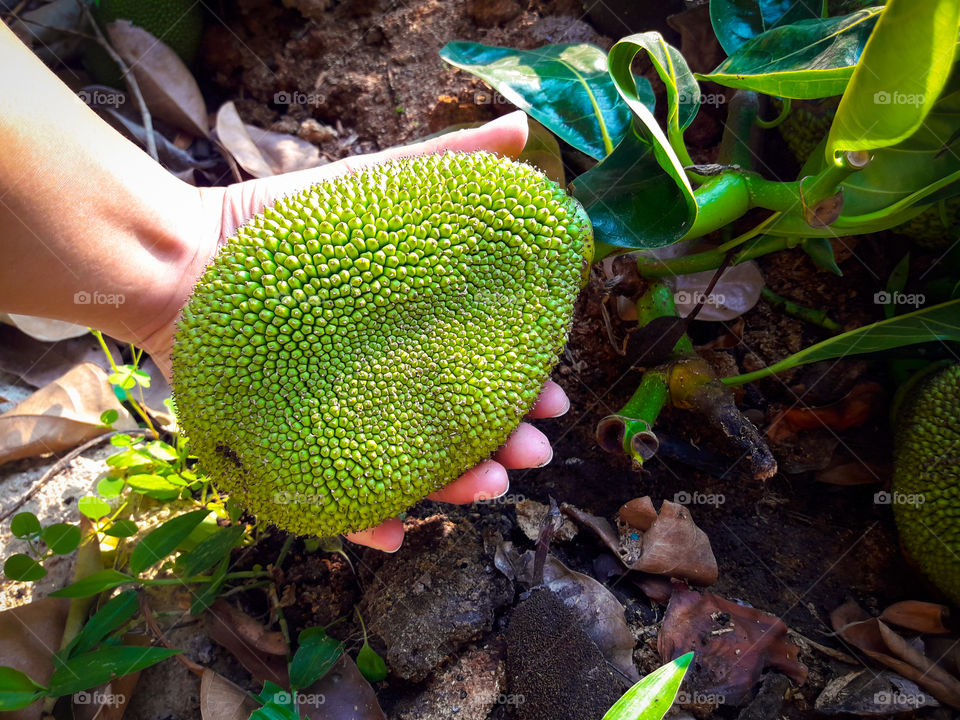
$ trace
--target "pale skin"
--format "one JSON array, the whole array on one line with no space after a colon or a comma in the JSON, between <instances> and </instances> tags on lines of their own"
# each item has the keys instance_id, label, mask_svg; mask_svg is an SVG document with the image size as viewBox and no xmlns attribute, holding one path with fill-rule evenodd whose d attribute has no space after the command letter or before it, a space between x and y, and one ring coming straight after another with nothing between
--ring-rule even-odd
<instances>
[{"instance_id":1,"label":"pale skin","mask_svg":"<svg viewBox=\"0 0 960 720\"><path fill-rule=\"evenodd\" d=\"M265 205L310 184L399 157L438 152L486 150L516 158L527 139L527 123L522 113L510 114L486 125L406 147L346 159L319 168L220 187L196 188L177 179L99 118L4 26L0 26L0 110L0 311L55 318L93 327L148 351L169 379L175 324L196 280L214 255L219 244ZM504 494L509 486L507 470L543 466L553 457L548 439L534 426L523 422L499 451L429 498L459 505ZM390 552L401 547L404 526L396 517L372 529L346 536L357 543ZM529 418L555 417L567 411L570 403L559 386L548 380ZM75 303L76 293L122 294L126 301L119 306Z\"/></svg>"}]
</instances>

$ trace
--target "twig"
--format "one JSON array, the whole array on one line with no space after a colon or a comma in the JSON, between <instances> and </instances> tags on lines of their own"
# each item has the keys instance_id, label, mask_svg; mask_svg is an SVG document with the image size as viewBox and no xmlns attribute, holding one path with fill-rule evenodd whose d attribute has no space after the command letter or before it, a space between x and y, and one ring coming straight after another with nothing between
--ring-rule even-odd
<instances>
[{"instance_id":1,"label":"twig","mask_svg":"<svg viewBox=\"0 0 960 720\"><path fill-rule=\"evenodd\" d=\"M141 612L148 630L160 644L169 649L174 649L157 623L154 617L145 592L140 592L138 596L139 604ZM179 661L191 672L198 676L202 676L205 669L203 666L193 661L180 653L174 656Z\"/></svg>"},{"instance_id":2,"label":"twig","mask_svg":"<svg viewBox=\"0 0 960 720\"><path fill-rule=\"evenodd\" d=\"M97 41L119 67L128 89L135 99L141 114L142 123L145 129L147 151L154 160L159 162L154 133L152 118L133 73L109 42L94 19L90 10L84 0L76 0L95 33Z\"/></svg>"},{"instance_id":3,"label":"twig","mask_svg":"<svg viewBox=\"0 0 960 720\"><path fill-rule=\"evenodd\" d=\"M98 436L76 448L60 459L15 503L0 514L0 522L7 520L50 480L61 471L74 459L87 450L101 443L105 440L119 433L121 431L115 431ZM129 435L146 434L147 430L139 430L123 431Z\"/></svg>"}]
</instances>

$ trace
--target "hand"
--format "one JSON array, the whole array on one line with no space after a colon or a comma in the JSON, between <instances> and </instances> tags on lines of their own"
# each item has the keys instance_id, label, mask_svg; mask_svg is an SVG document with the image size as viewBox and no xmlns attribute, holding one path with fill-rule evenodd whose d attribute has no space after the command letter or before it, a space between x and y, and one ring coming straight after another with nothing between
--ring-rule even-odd
<instances>
[{"instance_id":1,"label":"hand","mask_svg":"<svg viewBox=\"0 0 960 720\"><path fill-rule=\"evenodd\" d=\"M223 188L200 189L202 204L207 221L202 224L204 235L200 242L209 261L218 245L223 242L251 217L268 205L311 184L401 157L451 150L470 151L482 149L513 157L519 154L526 140L527 126L524 114L518 111L479 128L457 132L418 144L359 157L352 157L319 168L236 184ZM493 458L482 462L442 489L427 496L433 500L461 504L497 497L507 492L509 484L506 470L542 466L553 457L547 437L531 425L523 422ZM353 542L393 552L401 546L404 532L401 520L393 518L374 528L346 535ZM569 403L561 388L549 380L530 414L531 418L555 417L567 411ZM178 310L164 326L147 341L146 348L169 377L170 355Z\"/></svg>"}]
</instances>

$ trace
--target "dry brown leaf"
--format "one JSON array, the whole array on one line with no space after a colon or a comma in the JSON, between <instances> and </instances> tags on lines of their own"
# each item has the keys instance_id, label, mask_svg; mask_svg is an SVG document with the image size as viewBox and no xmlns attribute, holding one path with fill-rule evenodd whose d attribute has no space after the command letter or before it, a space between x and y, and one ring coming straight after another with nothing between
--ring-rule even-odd
<instances>
[{"instance_id":1,"label":"dry brown leaf","mask_svg":"<svg viewBox=\"0 0 960 720\"><path fill-rule=\"evenodd\" d=\"M118 54L132 71L148 108L154 116L196 136L205 136L209 134L207 114L203 97L192 74L172 49L147 31L134 25L127 20L118 20L106 26L110 42Z\"/></svg>"},{"instance_id":2,"label":"dry brown leaf","mask_svg":"<svg viewBox=\"0 0 960 720\"><path fill-rule=\"evenodd\" d=\"M304 139L288 134L269 131L250 124L244 124L245 130L275 174L279 174L317 167L326 162L321 157L317 147Z\"/></svg>"},{"instance_id":3,"label":"dry brown leaf","mask_svg":"<svg viewBox=\"0 0 960 720\"><path fill-rule=\"evenodd\" d=\"M100 421L101 414L109 409L117 410L119 417L112 427L119 430L135 429L137 425L129 413L118 401L104 371L97 365L87 362L76 366L56 380L31 395L14 408L0 416L0 464L16 459L72 448L107 431Z\"/></svg>"},{"instance_id":4,"label":"dry brown leaf","mask_svg":"<svg viewBox=\"0 0 960 720\"><path fill-rule=\"evenodd\" d=\"M215 127L217 139L232 156L241 167L256 178L268 177L275 174L273 169L249 134L232 101L228 101L221 106L217 113Z\"/></svg>"},{"instance_id":5,"label":"dry brown leaf","mask_svg":"<svg viewBox=\"0 0 960 720\"><path fill-rule=\"evenodd\" d=\"M11 666L25 673L38 683L46 685L53 672L53 653L59 648L69 606L69 600L47 597L0 613L0 666ZM2 714L3 720L38 720L42 717L43 701L38 701L26 708Z\"/></svg>"},{"instance_id":6,"label":"dry brown leaf","mask_svg":"<svg viewBox=\"0 0 960 720\"><path fill-rule=\"evenodd\" d=\"M109 363L98 342L91 334L87 333L81 337L54 342L43 342L35 339L13 326L0 324L0 370L16 375L27 384L35 388L43 387L62 375L77 364L87 361L95 363L106 371L109 367ZM108 346L117 358L118 354L116 345L108 338L104 338Z\"/></svg>"},{"instance_id":7,"label":"dry brown leaf","mask_svg":"<svg viewBox=\"0 0 960 720\"><path fill-rule=\"evenodd\" d=\"M344 651L328 672L315 683L298 694L298 707L301 713L314 720L386 720L373 688L360 672L352 658Z\"/></svg>"},{"instance_id":8,"label":"dry brown leaf","mask_svg":"<svg viewBox=\"0 0 960 720\"><path fill-rule=\"evenodd\" d=\"M259 708L258 703L244 690L226 678L210 669L205 669L201 678L200 699L200 710L202 720L247 720L253 712Z\"/></svg>"},{"instance_id":9,"label":"dry brown leaf","mask_svg":"<svg viewBox=\"0 0 960 720\"><path fill-rule=\"evenodd\" d=\"M678 312L682 316L688 315L703 297L705 302L695 319L703 321L731 321L753 308L759 300L765 282L757 264L752 260L731 267L724 271L709 296L705 297L704 293L717 271L711 270L681 275L675 279L675 300Z\"/></svg>"},{"instance_id":10,"label":"dry brown leaf","mask_svg":"<svg viewBox=\"0 0 960 720\"><path fill-rule=\"evenodd\" d=\"M773 441L778 442L792 437L800 430L827 428L840 431L855 427L861 426L886 407L886 393L881 385L875 382L864 382L856 385L842 398L832 403L816 407L791 407L778 414L771 422L765 433Z\"/></svg>"},{"instance_id":11,"label":"dry brown leaf","mask_svg":"<svg viewBox=\"0 0 960 720\"><path fill-rule=\"evenodd\" d=\"M946 625L946 621L950 616L950 608L945 605L920 601L902 601L889 606L880 614L880 620L926 634L945 634L951 631Z\"/></svg>"},{"instance_id":12,"label":"dry brown leaf","mask_svg":"<svg viewBox=\"0 0 960 720\"><path fill-rule=\"evenodd\" d=\"M213 640L228 649L256 680L263 682L268 680L282 687L289 687L288 670L286 658L287 648L282 636L278 640L275 633L269 632L258 622L221 599L216 602L205 615L205 625L208 633Z\"/></svg>"},{"instance_id":13,"label":"dry brown leaf","mask_svg":"<svg viewBox=\"0 0 960 720\"><path fill-rule=\"evenodd\" d=\"M85 326L53 319L17 314L0 314L0 320L14 326L34 339L46 342L52 342L79 337L88 333L89 329Z\"/></svg>"},{"instance_id":14,"label":"dry brown leaf","mask_svg":"<svg viewBox=\"0 0 960 720\"><path fill-rule=\"evenodd\" d=\"M618 518L631 526L643 532L647 531L658 518L658 514L649 495L639 498L635 498L627 502L618 510Z\"/></svg>"},{"instance_id":15,"label":"dry brown leaf","mask_svg":"<svg viewBox=\"0 0 960 720\"><path fill-rule=\"evenodd\" d=\"M709 592L701 594L676 583L658 637L658 649L663 660L670 661L691 650L696 652L696 661L688 674L688 688L697 692L719 696L721 704L740 705L748 699L763 670L768 666L778 669L800 685L806 680L807 670L798 660L799 648L787 639L787 626L779 618L759 610L738 604Z\"/></svg>"}]
</instances>

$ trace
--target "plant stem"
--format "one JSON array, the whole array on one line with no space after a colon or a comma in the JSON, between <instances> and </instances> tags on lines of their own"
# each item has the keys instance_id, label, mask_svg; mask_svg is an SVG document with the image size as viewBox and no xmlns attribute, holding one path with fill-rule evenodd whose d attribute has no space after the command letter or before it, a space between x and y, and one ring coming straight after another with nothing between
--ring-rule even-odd
<instances>
[{"instance_id":1,"label":"plant stem","mask_svg":"<svg viewBox=\"0 0 960 720\"><path fill-rule=\"evenodd\" d=\"M655 278L668 277L715 269L720 267L727 255L722 246L715 249L680 257L638 263L639 271L642 277ZM729 263L731 267L740 263L774 252L794 247L802 242L802 238L766 236L760 236L734 255Z\"/></svg>"},{"instance_id":2,"label":"plant stem","mask_svg":"<svg viewBox=\"0 0 960 720\"><path fill-rule=\"evenodd\" d=\"M211 576L194 576L187 578L138 579L134 580L148 586L161 585L166 585L210 582L217 579ZM241 579L260 578L269 576L269 573L265 571L237 571L239 572L229 573L224 576L223 581Z\"/></svg>"},{"instance_id":3,"label":"plant stem","mask_svg":"<svg viewBox=\"0 0 960 720\"><path fill-rule=\"evenodd\" d=\"M781 308L786 314L809 323L817 325L831 332L836 333L842 329L840 325L829 317L825 310L817 310L800 305L788 299L776 294L765 287L761 291L761 296L773 306Z\"/></svg>"},{"instance_id":4,"label":"plant stem","mask_svg":"<svg viewBox=\"0 0 960 720\"><path fill-rule=\"evenodd\" d=\"M780 114L772 120L766 121L758 117L756 122L759 127L765 129L771 129L775 128L785 121L791 110L791 100L788 98L784 98L780 100L782 102Z\"/></svg>"}]
</instances>

